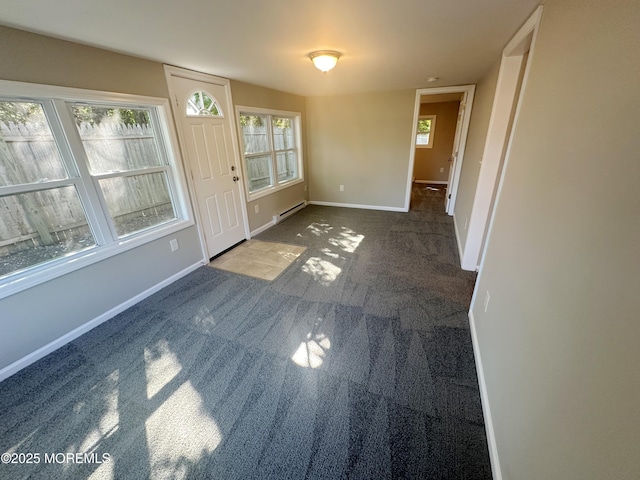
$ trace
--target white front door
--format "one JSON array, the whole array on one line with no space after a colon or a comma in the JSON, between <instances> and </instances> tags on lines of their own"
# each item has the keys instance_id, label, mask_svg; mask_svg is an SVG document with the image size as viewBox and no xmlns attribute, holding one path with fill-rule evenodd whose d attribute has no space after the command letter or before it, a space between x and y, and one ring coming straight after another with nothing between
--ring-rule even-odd
<instances>
[{"instance_id":1,"label":"white front door","mask_svg":"<svg viewBox=\"0 0 640 480\"><path fill-rule=\"evenodd\" d=\"M201 81L171 73L174 106L181 130L181 142L188 162L201 229L209 259L247 238L243 217L244 205L240 189L241 181L234 144L232 108L228 93L228 80L211 77L211 81Z\"/></svg>"}]
</instances>

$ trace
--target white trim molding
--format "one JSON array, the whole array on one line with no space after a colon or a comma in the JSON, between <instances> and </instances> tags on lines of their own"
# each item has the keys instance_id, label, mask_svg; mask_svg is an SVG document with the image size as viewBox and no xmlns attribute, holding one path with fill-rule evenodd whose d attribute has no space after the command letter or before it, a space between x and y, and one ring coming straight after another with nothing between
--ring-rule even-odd
<instances>
[{"instance_id":1,"label":"white trim molding","mask_svg":"<svg viewBox=\"0 0 640 480\"><path fill-rule=\"evenodd\" d=\"M502 476L498 453L489 400L488 393L480 351L478 343L477 333L474 315L471 309L468 314L475 362L480 392L481 401L483 413L491 465L493 480L502 480Z\"/></svg>"},{"instance_id":2,"label":"white trim molding","mask_svg":"<svg viewBox=\"0 0 640 480\"><path fill-rule=\"evenodd\" d=\"M384 211L403 212L407 212L408 208L406 209L402 207L379 206L371 205L354 204L344 203L331 202L317 201L309 201L308 204L313 205L325 206L338 207L348 208L363 209Z\"/></svg>"},{"instance_id":3,"label":"white trim molding","mask_svg":"<svg viewBox=\"0 0 640 480\"><path fill-rule=\"evenodd\" d=\"M462 255L463 250L462 249L462 245L460 233L458 229L456 217L455 212L453 216L454 231L457 243L459 257L463 256Z\"/></svg>"},{"instance_id":4,"label":"white trim molding","mask_svg":"<svg viewBox=\"0 0 640 480\"><path fill-rule=\"evenodd\" d=\"M503 50L494 100L490 117L472 209L469 219L465 249L461 256L461 267L465 270L475 270L480 262L481 254L489 238L490 225L492 216L499 199L502 181L507 167L510 152L512 135L518 122L521 100L526 87L543 7L539 6Z\"/></svg>"},{"instance_id":5,"label":"white trim molding","mask_svg":"<svg viewBox=\"0 0 640 480\"><path fill-rule=\"evenodd\" d=\"M425 180L414 180L414 183L423 184L428 184L447 185L448 183L448 181Z\"/></svg>"},{"instance_id":6,"label":"white trim molding","mask_svg":"<svg viewBox=\"0 0 640 480\"><path fill-rule=\"evenodd\" d=\"M252 238L263 232L267 230L275 225L274 221L271 221L267 223L250 232L250 234L251 238Z\"/></svg>"}]
</instances>

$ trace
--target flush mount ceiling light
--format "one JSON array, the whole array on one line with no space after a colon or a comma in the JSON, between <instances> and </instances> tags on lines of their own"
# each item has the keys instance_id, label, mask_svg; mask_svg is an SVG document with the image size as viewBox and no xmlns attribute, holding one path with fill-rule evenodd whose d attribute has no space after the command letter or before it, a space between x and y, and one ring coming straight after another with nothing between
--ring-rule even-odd
<instances>
[{"instance_id":1,"label":"flush mount ceiling light","mask_svg":"<svg viewBox=\"0 0 640 480\"><path fill-rule=\"evenodd\" d=\"M329 71L334 68L337 62L341 55L339 52L335 51L325 50L320 51L316 51L309 54L309 57L314 64L316 68L320 70L325 73Z\"/></svg>"}]
</instances>

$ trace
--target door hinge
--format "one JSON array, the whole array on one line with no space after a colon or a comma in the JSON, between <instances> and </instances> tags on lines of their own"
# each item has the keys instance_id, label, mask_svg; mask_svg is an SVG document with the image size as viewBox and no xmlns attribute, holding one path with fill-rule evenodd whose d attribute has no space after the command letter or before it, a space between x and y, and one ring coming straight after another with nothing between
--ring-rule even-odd
<instances>
[{"instance_id":1,"label":"door hinge","mask_svg":"<svg viewBox=\"0 0 640 480\"><path fill-rule=\"evenodd\" d=\"M176 94L175 97L175 101L176 107L179 107L178 100L178 98Z\"/></svg>"}]
</instances>

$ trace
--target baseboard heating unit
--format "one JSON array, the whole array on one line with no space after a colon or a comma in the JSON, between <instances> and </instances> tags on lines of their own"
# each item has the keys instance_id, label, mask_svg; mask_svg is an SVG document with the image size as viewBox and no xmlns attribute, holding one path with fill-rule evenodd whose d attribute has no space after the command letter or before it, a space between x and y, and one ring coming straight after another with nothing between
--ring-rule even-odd
<instances>
[{"instance_id":1,"label":"baseboard heating unit","mask_svg":"<svg viewBox=\"0 0 640 480\"><path fill-rule=\"evenodd\" d=\"M306 200L284 211L279 214L273 216L273 224L275 225L279 223L307 206Z\"/></svg>"}]
</instances>

